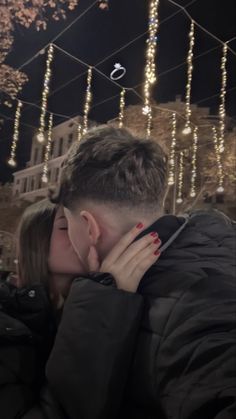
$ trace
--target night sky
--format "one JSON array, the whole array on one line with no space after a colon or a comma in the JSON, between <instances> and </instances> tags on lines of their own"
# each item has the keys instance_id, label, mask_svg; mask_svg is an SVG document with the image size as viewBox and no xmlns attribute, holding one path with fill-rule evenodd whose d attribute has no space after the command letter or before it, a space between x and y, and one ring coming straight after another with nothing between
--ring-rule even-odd
<instances>
[{"instance_id":1,"label":"night sky","mask_svg":"<svg viewBox=\"0 0 236 419\"><path fill-rule=\"evenodd\" d=\"M54 42L59 46L90 65L95 65L148 29L148 0L110 0L110 10L106 12L99 10L97 5ZM190 20L181 11L170 19L169 17L180 9L165 0L160 0L159 18L161 23L158 36L157 70L160 75L159 81L154 90L154 98L159 103L174 100L176 95L180 93L184 99L186 80L186 67L185 62L188 49L188 35ZM192 91L192 102L211 107L211 113L217 113L219 104L219 96L202 102L207 97L218 94L220 89L221 79L220 65L222 46L208 35L197 28L194 54L198 55L212 48L215 50L194 61L194 67ZM59 90L62 85L84 72L86 68L60 52L56 49L54 58L51 91L58 90L49 97L48 107L50 111L68 116L82 114L86 82L86 74ZM187 10L195 20L223 41L226 41L236 36L236 0L175 0L182 6L188 5ZM81 0L75 11L68 13L67 20L59 22L50 21L47 30L38 32L33 27L27 30L17 24L15 32L15 41L12 50L5 63L17 68L35 54L87 8L95 0ZM128 72L119 82L126 87L135 87L143 82L145 60L146 34L139 39L97 67L109 77L115 63L121 63ZM119 97L99 105L104 100L119 93L120 89L102 76L95 74L93 81L93 106L89 117L94 120L104 122L118 115ZM25 106L22 113L19 144L17 152L18 170L23 168L29 156L32 135L39 125L40 109ZM40 104L45 65L45 55L39 55L23 69L29 79L20 96L23 100ZM6 164L7 157L9 156L15 110L0 106L0 118L4 118L4 125L0 132L0 181L4 182L12 179L12 170ZM227 65L228 75L227 89L232 89L226 96L226 113L236 120L236 56L229 52ZM141 103L131 91L127 96L127 104ZM62 117L56 117L54 123L58 124L66 120ZM236 52L236 39L229 45ZM180 64L184 64L173 71L167 71ZM136 89L142 94L142 86Z\"/></svg>"}]
</instances>

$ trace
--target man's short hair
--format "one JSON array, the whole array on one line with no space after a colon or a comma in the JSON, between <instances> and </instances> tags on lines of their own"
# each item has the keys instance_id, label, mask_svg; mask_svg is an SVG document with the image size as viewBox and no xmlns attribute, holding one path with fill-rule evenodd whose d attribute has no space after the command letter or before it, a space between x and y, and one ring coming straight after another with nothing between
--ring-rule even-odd
<instances>
[{"instance_id":1,"label":"man's short hair","mask_svg":"<svg viewBox=\"0 0 236 419\"><path fill-rule=\"evenodd\" d=\"M90 130L83 138L80 143L74 143L68 153L62 169L59 188L53 202L59 202L69 209L74 209L83 199L104 203L108 203L129 208L138 207L155 211L162 209L164 197L166 192L167 170L167 158L162 148L154 141L135 137L127 130L104 125Z\"/></svg>"}]
</instances>

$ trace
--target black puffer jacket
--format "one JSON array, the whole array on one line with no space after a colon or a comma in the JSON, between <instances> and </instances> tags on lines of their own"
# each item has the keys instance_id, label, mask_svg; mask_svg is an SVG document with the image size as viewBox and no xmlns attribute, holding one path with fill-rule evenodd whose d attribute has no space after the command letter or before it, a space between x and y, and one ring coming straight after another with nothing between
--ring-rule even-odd
<instances>
[{"instance_id":1,"label":"black puffer jacket","mask_svg":"<svg viewBox=\"0 0 236 419\"><path fill-rule=\"evenodd\" d=\"M56 334L56 319L50 307L45 290L40 284L19 290L5 283L0 283L0 419L80 419L90 417L103 417L110 409L105 399L100 400L101 395L107 398L107 390L117 385L120 391L112 401L112 409L121 405L129 367L142 312L142 299L140 295L117 290L114 286L113 278L106 274L94 274L87 278L78 278L74 282L62 313L57 313L56 317L61 319L59 330ZM80 376L83 394L93 394L93 404L82 398L77 401L78 389L76 380ZM45 376L45 366L53 346L49 367L48 381ZM88 370L95 374L90 383L90 374L83 373ZM100 364L101 356L106 358L105 364ZM54 344L55 333L57 338ZM61 398L60 391L64 393ZM93 341L90 347L92 335Z\"/></svg>"},{"instance_id":2,"label":"black puffer jacket","mask_svg":"<svg viewBox=\"0 0 236 419\"><path fill-rule=\"evenodd\" d=\"M163 418L174 419L231 419L236 418L236 228L227 217L217 212L208 213L198 212L185 219L168 216L159 219L150 229L158 231L165 244L162 256L156 265L152 267L142 280L139 290L145 301L144 313L128 387L127 388L127 403L130 408L122 412L121 418L133 417L145 419L158 418L158 406L163 413ZM132 409L135 404L136 410Z\"/></svg>"},{"instance_id":3,"label":"black puffer jacket","mask_svg":"<svg viewBox=\"0 0 236 419\"><path fill-rule=\"evenodd\" d=\"M109 284L105 285L83 278L76 280L72 286L46 369L48 385L41 394L38 407L26 415L27 419L49 418L88 419L125 418L146 419L232 419L236 417L236 338L235 229L227 218L220 214L197 213L188 218L179 218L172 216L164 216L151 226L149 231L156 230L162 239L163 251L161 258L145 275L139 287L139 295L121 292Z\"/></svg>"}]
</instances>

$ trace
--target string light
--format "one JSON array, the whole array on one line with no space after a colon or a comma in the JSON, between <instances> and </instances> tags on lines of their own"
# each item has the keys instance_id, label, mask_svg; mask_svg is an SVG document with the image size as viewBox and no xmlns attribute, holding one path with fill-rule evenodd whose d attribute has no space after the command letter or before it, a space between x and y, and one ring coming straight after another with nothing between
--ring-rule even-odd
<instances>
[{"instance_id":1,"label":"string light","mask_svg":"<svg viewBox=\"0 0 236 419\"><path fill-rule=\"evenodd\" d=\"M16 162L16 150L17 144L19 137L19 125L21 113L22 103L19 99L18 101L15 115L14 126L13 141L12 141L10 157L8 161L8 164L13 167L15 167L17 163Z\"/></svg>"},{"instance_id":2,"label":"string light","mask_svg":"<svg viewBox=\"0 0 236 419\"><path fill-rule=\"evenodd\" d=\"M145 70L144 96L144 101L143 114L147 116L147 138L149 138L151 133L152 113L152 109L150 103L151 85L156 82L156 66L155 62L156 52L157 32L158 28L158 12L159 0L150 0L149 15L149 31L148 29L149 35L147 41L146 63Z\"/></svg>"},{"instance_id":3,"label":"string light","mask_svg":"<svg viewBox=\"0 0 236 419\"><path fill-rule=\"evenodd\" d=\"M193 20L192 19L191 23L189 35L189 48L187 60L187 75L186 96L186 105L185 114L186 122L184 128L182 132L186 135L190 133L191 133L190 116L191 118L191 105L190 107L191 95L192 76L193 68L193 49L195 41L195 34L194 36L195 29Z\"/></svg>"},{"instance_id":4,"label":"string light","mask_svg":"<svg viewBox=\"0 0 236 419\"><path fill-rule=\"evenodd\" d=\"M190 197L195 197L196 195L196 181L197 171L196 160L197 156L198 138L198 127L196 127L194 128L193 137L193 144L192 163L191 180Z\"/></svg>"},{"instance_id":5,"label":"string light","mask_svg":"<svg viewBox=\"0 0 236 419\"><path fill-rule=\"evenodd\" d=\"M217 167L218 185L217 192L221 193L224 192L223 181L224 183L224 177L222 164L221 159L221 155L218 140L217 136L217 132L215 126L213 126L212 129L213 135L213 139L216 156L217 163Z\"/></svg>"},{"instance_id":6,"label":"string light","mask_svg":"<svg viewBox=\"0 0 236 419\"><path fill-rule=\"evenodd\" d=\"M77 141L80 142L82 135L82 128L81 124L78 124L77 129Z\"/></svg>"},{"instance_id":7,"label":"string light","mask_svg":"<svg viewBox=\"0 0 236 419\"><path fill-rule=\"evenodd\" d=\"M38 142L42 143L46 139L44 138L45 126L45 119L47 106L47 102L49 93L49 88L51 76L51 65L53 58L53 54L54 50L52 45L50 45L48 51L46 63L46 69L45 73L43 89L42 94L41 113L40 118L40 125L37 137Z\"/></svg>"},{"instance_id":8,"label":"string light","mask_svg":"<svg viewBox=\"0 0 236 419\"><path fill-rule=\"evenodd\" d=\"M227 75L226 67L227 59L227 46L225 43L223 46L223 53L221 62L222 78L221 92L220 97L221 101L219 109L219 114L220 120L219 125L220 125L219 146L219 153L223 153L224 149L224 145L225 127L225 118L226 114L225 109L225 99L226 93Z\"/></svg>"},{"instance_id":9,"label":"string light","mask_svg":"<svg viewBox=\"0 0 236 419\"><path fill-rule=\"evenodd\" d=\"M51 152L52 136L53 120L53 116L50 112L48 128L47 143L44 158L44 162L42 178L42 182L47 183L49 179L48 178L48 163L50 156Z\"/></svg>"},{"instance_id":10,"label":"string light","mask_svg":"<svg viewBox=\"0 0 236 419\"><path fill-rule=\"evenodd\" d=\"M92 74L92 69L93 68L89 67L87 77L87 85L85 102L84 109L83 129L83 136L88 130L88 115L89 113L92 96L91 90Z\"/></svg>"},{"instance_id":11,"label":"string light","mask_svg":"<svg viewBox=\"0 0 236 419\"><path fill-rule=\"evenodd\" d=\"M124 116L125 100L125 89L122 89L121 93L120 94L120 104L119 121L119 128L122 128L123 126Z\"/></svg>"},{"instance_id":12,"label":"string light","mask_svg":"<svg viewBox=\"0 0 236 419\"><path fill-rule=\"evenodd\" d=\"M184 153L185 152L181 151L179 157L179 166L178 183L178 189L176 202L179 204L181 204L183 201L183 186L184 168L183 162L184 160Z\"/></svg>"},{"instance_id":13,"label":"string light","mask_svg":"<svg viewBox=\"0 0 236 419\"><path fill-rule=\"evenodd\" d=\"M152 122L152 108L150 108L150 111L147 116L147 125L146 138L149 138L151 134Z\"/></svg>"},{"instance_id":14,"label":"string light","mask_svg":"<svg viewBox=\"0 0 236 419\"><path fill-rule=\"evenodd\" d=\"M146 74L147 78L151 84L155 83L156 81L156 67L155 63L156 49L157 36L158 24L158 12L159 0L151 0L150 2L149 21L149 36L147 42L147 53Z\"/></svg>"},{"instance_id":15,"label":"string light","mask_svg":"<svg viewBox=\"0 0 236 419\"><path fill-rule=\"evenodd\" d=\"M175 181L174 171L175 165L175 157L176 139L176 113L173 113L172 116L172 130L171 134L172 138L170 155L169 166L169 170L168 185L173 185Z\"/></svg>"}]
</instances>

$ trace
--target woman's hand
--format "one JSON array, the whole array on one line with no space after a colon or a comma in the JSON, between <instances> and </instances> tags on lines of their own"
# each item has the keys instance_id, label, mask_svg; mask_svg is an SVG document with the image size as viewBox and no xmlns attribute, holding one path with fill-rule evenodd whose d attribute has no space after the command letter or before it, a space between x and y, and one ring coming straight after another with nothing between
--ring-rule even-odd
<instances>
[{"instance_id":1,"label":"woman's hand","mask_svg":"<svg viewBox=\"0 0 236 419\"><path fill-rule=\"evenodd\" d=\"M158 250L160 246L161 242L156 232L149 233L140 239L134 242L135 239L140 233L144 226L140 223L123 236L106 257L100 266L95 246L91 246L88 260L90 271L103 272L109 272L114 278L118 288L126 291L135 292L139 285L140 281L145 273L159 257L160 254Z\"/></svg>"}]
</instances>

